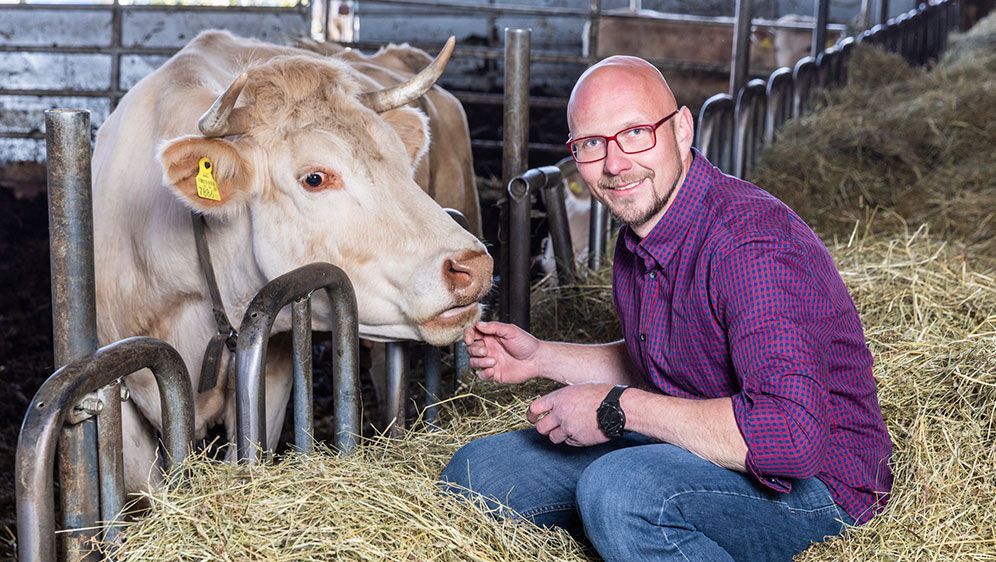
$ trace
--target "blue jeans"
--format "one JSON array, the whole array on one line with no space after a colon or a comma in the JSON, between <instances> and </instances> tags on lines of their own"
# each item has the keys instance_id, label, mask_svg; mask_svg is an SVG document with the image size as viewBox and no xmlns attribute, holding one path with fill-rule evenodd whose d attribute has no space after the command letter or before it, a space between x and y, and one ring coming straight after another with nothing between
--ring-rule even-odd
<instances>
[{"instance_id":1,"label":"blue jeans","mask_svg":"<svg viewBox=\"0 0 996 562\"><path fill-rule=\"evenodd\" d=\"M717 562L731 560L788 560L814 543L841 532L854 521L834 503L826 486L815 478L795 482L789 494L779 494L757 484L751 476L722 468L676 446L655 442L641 435L629 433L607 444L584 448L554 445L532 428L475 440L458 451L440 476L445 487L463 495L478 494L493 509L501 509L501 504L537 524L564 528L579 538L585 536L606 561L669 560Z\"/></svg>"}]
</instances>

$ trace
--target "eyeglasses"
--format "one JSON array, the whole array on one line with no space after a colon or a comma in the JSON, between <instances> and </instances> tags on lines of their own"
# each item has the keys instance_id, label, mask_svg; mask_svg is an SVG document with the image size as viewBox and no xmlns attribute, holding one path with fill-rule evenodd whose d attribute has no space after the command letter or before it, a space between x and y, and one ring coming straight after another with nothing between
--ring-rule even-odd
<instances>
[{"instance_id":1,"label":"eyeglasses","mask_svg":"<svg viewBox=\"0 0 996 562\"><path fill-rule=\"evenodd\" d=\"M611 136L590 136L568 140L566 144L569 148L572 156L577 163L582 164L595 162L606 158L608 143L614 140L622 151L627 154L634 154L646 151L656 147L656 130L662 125L680 112L676 110L653 124L646 124L636 125L622 130Z\"/></svg>"}]
</instances>

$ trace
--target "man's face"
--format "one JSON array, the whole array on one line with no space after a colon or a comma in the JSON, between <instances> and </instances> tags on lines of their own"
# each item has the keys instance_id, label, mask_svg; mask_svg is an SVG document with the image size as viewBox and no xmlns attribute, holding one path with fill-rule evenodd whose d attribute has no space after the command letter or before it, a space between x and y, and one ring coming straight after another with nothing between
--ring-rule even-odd
<instances>
[{"instance_id":1,"label":"man's face","mask_svg":"<svg viewBox=\"0 0 996 562\"><path fill-rule=\"evenodd\" d=\"M580 174L594 196L605 205L618 220L634 229L640 236L645 236L660 219L682 177L683 167L673 124L681 115L676 116L656 129L656 145L649 150L633 154L624 153L615 141L608 141L606 158L595 162L577 165ZM639 88L630 88L617 82L613 85L587 88L571 111L572 138L594 135L611 136L622 130L636 125L653 124L673 111L674 107L665 106L659 99L654 99Z\"/></svg>"}]
</instances>

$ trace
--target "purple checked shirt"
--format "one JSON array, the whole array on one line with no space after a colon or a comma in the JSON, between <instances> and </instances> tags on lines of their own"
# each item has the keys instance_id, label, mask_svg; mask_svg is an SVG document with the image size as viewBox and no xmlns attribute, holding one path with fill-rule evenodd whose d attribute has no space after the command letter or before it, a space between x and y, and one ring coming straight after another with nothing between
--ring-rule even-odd
<instances>
[{"instance_id":1,"label":"purple checked shirt","mask_svg":"<svg viewBox=\"0 0 996 562\"><path fill-rule=\"evenodd\" d=\"M748 448L745 467L762 485L779 492L790 492L793 480L816 477L826 484L836 502L858 523L865 522L884 507L893 480L888 462L893 449L879 407L872 371L872 357L865 343L859 316L831 257L821 241L789 207L755 185L721 173L698 152L671 208L644 240L625 227L621 228L614 257L614 299L631 359L651 385L667 395L695 399L732 397L735 420Z\"/></svg>"}]
</instances>

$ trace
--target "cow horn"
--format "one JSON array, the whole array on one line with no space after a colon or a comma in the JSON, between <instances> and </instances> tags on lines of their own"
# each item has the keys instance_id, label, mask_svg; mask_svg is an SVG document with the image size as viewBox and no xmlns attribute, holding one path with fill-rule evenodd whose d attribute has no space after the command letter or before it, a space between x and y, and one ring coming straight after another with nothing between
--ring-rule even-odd
<instances>
[{"instance_id":1,"label":"cow horn","mask_svg":"<svg viewBox=\"0 0 996 562\"><path fill-rule=\"evenodd\" d=\"M212 105L202 116L198 122L199 129L205 137L218 137L243 132L234 125L242 125L242 115L232 116L234 107L248 79L248 73L241 73L233 82L224 93L219 96ZM240 111L236 113L244 113Z\"/></svg>"},{"instance_id":2,"label":"cow horn","mask_svg":"<svg viewBox=\"0 0 996 562\"><path fill-rule=\"evenodd\" d=\"M432 87L442 74L452 54L455 44L455 37L451 36L431 64L414 76L400 85L373 92L364 93L360 95L360 102L367 107L379 113L403 106L419 98Z\"/></svg>"}]
</instances>

